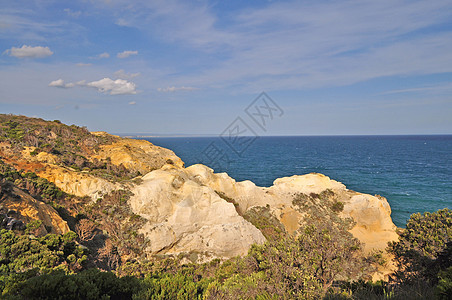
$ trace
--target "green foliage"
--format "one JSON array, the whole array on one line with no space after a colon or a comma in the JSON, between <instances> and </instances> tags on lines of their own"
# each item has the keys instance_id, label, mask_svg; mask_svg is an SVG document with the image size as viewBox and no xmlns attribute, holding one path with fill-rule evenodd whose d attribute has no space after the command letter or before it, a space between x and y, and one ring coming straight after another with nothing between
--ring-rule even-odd
<instances>
[{"instance_id":1,"label":"green foliage","mask_svg":"<svg viewBox=\"0 0 452 300\"><path fill-rule=\"evenodd\" d=\"M4 230L0 230L0 277L2 282L8 282L10 279L16 283L27 279L38 274L44 274L56 269L64 270L66 272L75 272L81 270L87 258L85 250L77 246L74 241L75 236L73 232L69 232L64 235L49 234L40 238L35 238L28 235L18 235L12 231ZM15 286L9 284L1 285L3 294Z\"/></svg>"},{"instance_id":2,"label":"green foliage","mask_svg":"<svg viewBox=\"0 0 452 300\"><path fill-rule=\"evenodd\" d=\"M133 213L130 207L127 203L132 193L125 190L117 190L103 196L103 198L95 203L83 207L82 212L85 217L97 224L104 231L121 254L138 257L143 254L143 250L146 246L148 241L143 234L138 234L138 230L144 225L145 221L142 217ZM92 246L95 241L92 243L83 243L88 246Z\"/></svg>"},{"instance_id":3,"label":"green foliage","mask_svg":"<svg viewBox=\"0 0 452 300\"><path fill-rule=\"evenodd\" d=\"M312 210L314 214L306 220L306 225L299 229L296 237L284 234L277 239L269 239L264 245L253 245L247 256L233 258L223 262L217 260L204 264L182 264L179 259L166 258L145 262L128 262L118 269L119 278L111 272L88 271L72 270L71 266L78 265L86 253L73 242L77 235L72 232L62 235L50 235L40 238L16 235L12 232L3 230L0 251L0 285L4 297L16 299L321 299L419 299L439 297L446 300L450 294L452 268L439 272L436 289L426 282L407 285L392 285L382 282L373 283L365 281L372 270L368 259L361 254L359 242L348 232L353 223L338 219L331 207L323 210L319 207ZM121 215L119 208L128 194L120 193L105 198L97 203L111 211L108 216ZM444 266L451 259L448 243L434 255ZM257 208L254 218L261 212L268 213L268 208ZM333 282L343 282L340 286L332 286ZM374 261L382 253L374 253ZM319 196L311 199L320 200Z\"/></svg>"},{"instance_id":4,"label":"green foliage","mask_svg":"<svg viewBox=\"0 0 452 300\"><path fill-rule=\"evenodd\" d=\"M125 299L132 299L133 294L137 293L141 288L141 283L137 278L129 277L118 278L112 272L102 272L96 269L89 269L77 274L68 275L61 271L34 277L17 285L15 289L6 296L14 296L18 299L91 299L116 299L120 300Z\"/></svg>"},{"instance_id":5,"label":"green foliage","mask_svg":"<svg viewBox=\"0 0 452 300\"><path fill-rule=\"evenodd\" d=\"M6 127L5 131L7 139L8 138L15 141L19 140L19 141L23 139L24 135L24 131L20 128L19 123L15 121L8 121L6 122L5 123Z\"/></svg>"},{"instance_id":6,"label":"green foliage","mask_svg":"<svg viewBox=\"0 0 452 300\"><path fill-rule=\"evenodd\" d=\"M450 267L445 270L439 272L438 277L438 283L436 287L436 291L437 293L438 299L444 299L444 300L452 298L452 267Z\"/></svg>"},{"instance_id":7,"label":"green foliage","mask_svg":"<svg viewBox=\"0 0 452 300\"><path fill-rule=\"evenodd\" d=\"M43 178L39 177L33 172L21 172L16 170L16 169L5 163L0 159L0 178L4 178L11 182L19 188L27 191L30 195L39 200L47 202L57 202L64 198L69 196L62 191L53 183Z\"/></svg>"},{"instance_id":8,"label":"green foliage","mask_svg":"<svg viewBox=\"0 0 452 300\"><path fill-rule=\"evenodd\" d=\"M344 204L341 202L339 201L332 204L332 209L333 211L338 213L343 211L344 208Z\"/></svg>"},{"instance_id":9,"label":"green foliage","mask_svg":"<svg viewBox=\"0 0 452 300\"><path fill-rule=\"evenodd\" d=\"M396 275L400 281L425 280L435 282L439 270L449 267L452 263L452 256L450 248L452 240L452 211L446 208L433 213L427 212L422 215L418 213L411 216L407 223L406 228L400 234L399 241L390 243L388 249L395 257L399 270ZM443 252L450 257L439 259Z\"/></svg>"},{"instance_id":10,"label":"green foliage","mask_svg":"<svg viewBox=\"0 0 452 300\"><path fill-rule=\"evenodd\" d=\"M25 233L28 234L33 233L42 225L42 221L40 220L33 220L26 225L26 229Z\"/></svg>"},{"instance_id":11,"label":"green foliage","mask_svg":"<svg viewBox=\"0 0 452 300\"><path fill-rule=\"evenodd\" d=\"M274 297L280 299L310 299L322 297L334 281L367 278L371 271L370 264L361 254L359 241L353 238L349 232L346 223L335 223L323 220L309 219L306 226L300 229L297 237L283 235L278 239L269 239L264 245L253 245L247 257L230 260L220 265L215 275L216 281L212 282L207 289L206 295L211 298L240 299L270 299Z\"/></svg>"},{"instance_id":12,"label":"green foliage","mask_svg":"<svg viewBox=\"0 0 452 300\"><path fill-rule=\"evenodd\" d=\"M447 242L452 239L452 211L446 208L433 213L426 212L422 215L418 213L412 215L407 223L406 230L403 231L401 235L401 240L404 242L399 244L399 247L403 247L402 250L414 250L422 255L432 259L436 258L440 251L444 249Z\"/></svg>"},{"instance_id":13,"label":"green foliage","mask_svg":"<svg viewBox=\"0 0 452 300\"><path fill-rule=\"evenodd\" d=\"M263 207L257 206L247 210L243 217L261 231L266 238L271 240L278 239L287 234L286 230L279 220L271 214L269 207Z\"/></svg>"},{"instance_id":14,"label":"green foliage","mask_svg":"<svg viewBox=\"0 0 452 300\"><path fill-rule=\"evenodd\" d=\"M150 276L144 279L144 285L147 287L135 298L144 299L162 300L165 299L203 299L203 296L211 280L203 279L196 282L192 276L180 273L177 273L173 275L167 273L160 276Z\"/></svg>"}]
</instances>

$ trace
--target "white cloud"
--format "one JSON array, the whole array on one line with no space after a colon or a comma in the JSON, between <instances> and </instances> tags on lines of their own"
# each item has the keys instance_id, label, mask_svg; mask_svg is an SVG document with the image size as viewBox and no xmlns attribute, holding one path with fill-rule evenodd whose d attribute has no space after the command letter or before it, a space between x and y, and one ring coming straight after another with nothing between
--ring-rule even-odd
<instances>
[{"instance_id":1,"label":"white cloud","mask_svg":"<svg viewBox=\"0 0 452 300\"><path fill-rule=\"evenodd\" d=\"M110 56L110 54L106 52L100 54L99 53L98 58L109 58Z\"/></svg>"},{"instance_id":2,"label":"white cloud","mask_svg":"<svg viewBox=\"0 0 452 300\"><path fill-rule=\"evenodd\" d=\"M161 88L156 89L160 92L168 92L185 91L191 91L198 90L198 88L191 87L187 87L183 86L179 87L171 86L173 87Z\"/></svg>"},{"instance_id":3,"label":"white cloud","mask_svg":"<svg viewBox=\"0 0 452 300\"><path fill-rule=\"evenodd\" d=\"M136 102L134 101L132 101L127 104L131 105L136 105Z\"/></svg>"},{"instance_id":4,"label":"white cloud","mask_svg":"<svg viewBox=\"0 0 452 300\"><path fill-rule=\"evenodd\" d=\"M75 84L73 83L69 83L65 84L63 79L60 79L50 82L48 86L50 87L65 88L71 88L75 86Z\"/></svg>"},{"instance_id":5,"label":"white cloud","mask_svg":"<svg viewBox=\"0 0 452 300\"><path fill-rule=\"evenodd\" d=\"M63 79L54 80L47 85L51 87L64 88L72 88L76 86L83 87L90 87L95 88L99 91L106 94L112 95L137 94L135 83L126 80L120 79L115 80L108 78L104 78L97 81L87 82L83 80L73 83L65 83Z\"/></svg>"},{"instance_id":6,"label":"white cloud","mask_svg":"<svg viewBox=\"0 0 452 300\"><path fill-rule=\"evenodd\" d=\"M137 55L138 53L138 51L124 51L117 54L118 59L119 58L126 58L132 55Z\"/></svg>"},{"instance_id":7,"label":"white cloud","mask_svg":"<svg viewBox=\"0 0 452 300\"><path fill-rule=\"evenodd\" d=\"M85 85L89 87L94 87L99 91L106 94L115 95L132 94L136 94L136 85L132 82L125 80L121 79L113 80L109 78L103 78L103 79L96 81L86 83Z\"/></svg>"},{"instance_id":8,"label":"white cloud","mask_svg":"<svg viewBox=\"0 0 452 300\"><path fill-rule=\"evenodd\" d=\"M3 53L8 54L10 55L8 56L13 56L19 58L41 58L53 55L53 52L47 47L37 46L35 47L24 45L20 48L12 47L13 48L7 50Z\"/></svg>"},{"instance_id":9,"label":"white cloud","mask_svg":"<svg viewBox=\"0 0 452 300\"><path fill-rule=\"evenodd\" d=\"M143 29L165 40L172 42L176 40L182 41L187 44L202 48L204 50L209 50L213 48L219 49L219 45L226 45L229 40L234 39L235 33L222 30L218 30L215 26L218 19L210 10L212 6L206 1L131 1L117 0L108 5L108 8L113 9L119 13L117 24L125 24L130 27L135 27ZM103 8L107 7L102 4Z\"/></svg>"},{"instance_id":10,"label":"white cloud","mask_svg":"<svg viewBox=\"0 0 452 300\"><path fill-rule=\"evenodd\" d=\"M141 73L126 73L123 69L117 70L119 71L114 72L114 76L117 78L122 79L132 79L141 75Z\"/></svg>"},{"instance_id":11,"label":"white cloud","mask_svg":"<svg viewBox=\"0 0 452 300\"><path fill-rule=\"evenodd\" d=\"M391 76L452 72L451 58L451 29L445 26L451 18L452 8L449 0L426 1L364 1L346 0L337 2L269 1L253 8L238 10L232 15L222 14L206 1L187 2L181 1L137 1L115 0L109 7L115 9L121 21L160 38L169 43L203 52L219 53L202 67L171 79L174 84L189 82L190 85L243 88L247 90L278 89L299 89L346 85L384 76ZM444 30L431 30L436 27ZM434 37L433 43L428 40Z\"/></svg>"}]
</instances>

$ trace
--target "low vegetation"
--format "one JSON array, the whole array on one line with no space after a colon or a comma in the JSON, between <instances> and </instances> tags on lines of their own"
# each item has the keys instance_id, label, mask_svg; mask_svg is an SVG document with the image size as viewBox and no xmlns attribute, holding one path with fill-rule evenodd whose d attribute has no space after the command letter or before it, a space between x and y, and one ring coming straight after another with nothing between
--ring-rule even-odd
<instances>
[{"instance_id":1,"label":"low vegetation","mask_svg":"<svg viewBox=\"0 0 452 300\"><path fill-rule=\"evenodd\" d=\"M297 238L288 237L279 240L269 241L263 245L252 247L247 256L233 258L223 262L216 260L203 264L184 264L177 258L163 258L150 261L128 261L117 268L115 272L103 272L91 268L86 249L77 245L77 235L73 232L63 235L48 235L38 238L19 232L2 230L0 242L0 287L4 298L9 299L240 299L433 299L450 299L452 283L452 259L450 227L451 211L446 209L438 212L412 216L398 243L391 244L389 248L396 256L400 264L393 281L374 283L364 280L362 264L359 254L359 243L352 238L347 238L345 228L330 229L327 224L315 222L303 228ZM434 271L425 272L425 256L430 257ZM432 250L425 252L423 247L417 248L420 240ZM434 234L429 236L432 226L440 229ZM420 231L413 231L409 229L416 228ZM406 273L407 268L413 271ZM409 259L409 264L403 263Z\"/></svg>"}]
</instances>

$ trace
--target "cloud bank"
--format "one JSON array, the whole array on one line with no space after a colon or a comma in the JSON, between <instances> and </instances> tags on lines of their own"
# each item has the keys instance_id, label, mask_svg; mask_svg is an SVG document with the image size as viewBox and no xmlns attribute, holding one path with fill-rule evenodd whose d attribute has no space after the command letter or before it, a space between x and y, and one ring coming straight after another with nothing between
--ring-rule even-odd
<instances>
[{"instance_id":1,"label":"cloud bank","mask_svg":"<svg viewBox=\"0 0 452 300\"><path fill-rule=\"evenodd\" d=\"M97 89L100 92L110 95L116 95L137 94L135 83L122 79L118 79L114 80L110 78L104 78L98 81L86 82L85 80L79 81L75 83L65 83L63 79L60 79L50 82L48 86L50 87L65 88L71 88L76 86L85 87L89 87Z\"/></svg>"},{"instance_id":2,"label":"cloud bank","mask_svg":"<svg viewBox=\"0 0 452 300\"><path fill-rule=\"evenodd\" d=\"M37 46L35 47L24 45L20 48L13 47L11 48L6 50L4 53L17 58L42 58L47 57L53 55L53 52L47 47Z\"/></svg>"}]
</instances>

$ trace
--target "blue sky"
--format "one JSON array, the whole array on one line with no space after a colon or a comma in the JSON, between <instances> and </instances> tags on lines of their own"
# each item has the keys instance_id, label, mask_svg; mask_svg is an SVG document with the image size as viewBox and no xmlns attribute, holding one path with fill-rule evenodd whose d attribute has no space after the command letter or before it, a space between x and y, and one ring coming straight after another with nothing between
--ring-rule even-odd
<instances>
[{"instance_id":1,"label":"blue sky","mask_svg":"<svg viewBox=\"0 0 452 300\"><path fill-rule=\"evenodd\" d=\"M450 0L420 1L383 0L379 1L138 1L123 0L42 1L2 1L0 12L0 112L34 116L116 133L154 133L219 134L239 116L259 134L274 135L404 134L452 134L452 4ZM270 121L265 131L253 124L243 110L264 90L285 113Z\"/></svg>"}]
</instances>

